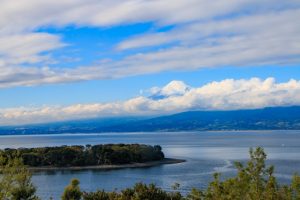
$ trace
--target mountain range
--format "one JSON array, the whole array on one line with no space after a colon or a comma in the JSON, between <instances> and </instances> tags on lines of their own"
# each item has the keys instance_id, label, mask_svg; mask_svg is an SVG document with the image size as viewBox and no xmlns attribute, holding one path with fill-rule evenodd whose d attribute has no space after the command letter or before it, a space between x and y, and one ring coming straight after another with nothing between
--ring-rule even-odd
<instances>
[{"instance_id":1,"label":"mountain range","mask_svg":"<svg viewBox=\"0 0 300 200\"><path fill-rule=\"evenodd\" d=\"M221 130L300 130L300 106L292 106L290 107L274 107L258 109L223 111L191 111L170 115L155 117L118 117L89 119L42 124L15 126L4 126L0 127L0 135L27 134L46 134L69 133L90 133L113 132L142 132L165 131L198 131Z\"/></svg>"}]
</instances>

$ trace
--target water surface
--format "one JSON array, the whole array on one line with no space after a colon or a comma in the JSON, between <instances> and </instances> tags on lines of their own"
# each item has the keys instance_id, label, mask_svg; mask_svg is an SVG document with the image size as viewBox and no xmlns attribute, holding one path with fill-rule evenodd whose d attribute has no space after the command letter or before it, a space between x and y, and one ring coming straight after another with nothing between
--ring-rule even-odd
<instances>
[{"instance_id":1,"label":"water surface","mask_svg":"<svg viewBox=\"0 0 300 200\"><path fill-rule=\"evenodd\" d=\"M64 188L69 182L71 178L79 178L81 182L81 188L84 190L93 191L98 188L108 190L120 189L131 186L136 182L153 183L169 191L175 182L181 185L180 190L184 193L188 192L192 187L204 188L212 178L212 174L216 172L222 172L225 178L234 175L235 171L232 164L236 160L244 160L248 158L249 147L253 147L260 146L264 147L268 155L268 163L276 166L275 172L279 180L284 183L289 181L294 172L300 173L300 131L238 131L232 132L227 131L217 132L191 132L169 133L118 133L84 134L40 135L16 136L0 136L0 148L36 147L41 146L77 145L111 143L141 143L154 145L158 144L162 146L166 157L179 158L187 159L187 162L178 164L165 165L147 168L126 169L112 170L81 170L77 171L61 170L49 172L36 172L33 176L33 181L38 187L38 193L43 199L47 199L51 196L58 200Z\"/></svg>"}]
</instances>

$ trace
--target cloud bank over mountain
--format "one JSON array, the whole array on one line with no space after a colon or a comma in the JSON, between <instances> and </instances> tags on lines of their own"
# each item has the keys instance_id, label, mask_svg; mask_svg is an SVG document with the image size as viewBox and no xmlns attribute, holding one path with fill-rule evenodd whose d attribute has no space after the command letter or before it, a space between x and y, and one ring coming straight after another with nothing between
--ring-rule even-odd
<instances>
[{"instance_id":1,"label":"cloud bank over mountain","mask_svg":"<svg viewBox=\"0 0 300 200\"><path fill-rule=\"evenodd\" d=\"M67 106L24 107L0 109L0 124L5 125L34 123L49 122L54 121L100 117L139 115L155 115L168 114L190 110L226 110L249 109L278 106L300 105L300 80L291 80L287 82L277 83L274 78L268 78L264 80L257 78L241 79L240 80L228 79L217 82L211 82L199 87L188 86L183 81L173 81L163 87L153 87L150 91L152 92L150 96L140 96L120 102L113 102L89 104L78 104ZM161 98L153 98L153 96L158 96Z\"/></svg>"},{"instance_id":2,"label":"cloud bank over mountain","mask_svg":"<svg viewBox=\"0 0 300 200\"><path fill-rule=\"evenodd\" d=\"M169 0L159 1L137 0L89 0L85 1L73 0L48 1L30 0L19 1L1 0L0 15L0 88L22 86L63 83L81 81L110 79L169 71L180 71L204 68L231 66L241 67L246 66L263 66L270 65L275 66L298 65L300 56L300 27L297 20L300 16L300 2L296 0L259 0L246 1L234 0L230 1L224 0L211 1L207 0ZM78 28L82 27L105 28L123 26L143 23L152 23L154 29L137 35L131 35L121 41L115 43L113 51L124 52L120 59L114 59L112 55L107 57L105 62L95 61L85 65L74 64L70 67L63 67L64 63L55 56L56 51L72 45L66 42L63 35L47 31L47 27L61 29L72 26Z\"/></svg>"}]
</instances>

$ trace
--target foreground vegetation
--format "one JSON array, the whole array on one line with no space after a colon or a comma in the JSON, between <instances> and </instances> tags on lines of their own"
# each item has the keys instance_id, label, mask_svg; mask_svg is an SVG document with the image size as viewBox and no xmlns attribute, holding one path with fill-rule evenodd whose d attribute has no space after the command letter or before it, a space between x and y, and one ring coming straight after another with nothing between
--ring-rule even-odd
<instances>
[{"instance_id":1,"label":"foreground vegetation","mask_svg":"<svg viewBox=\"0 0 300 200\"><path fill-rule=\"evenodd\" d=\"M279 185L273 174L274 170L272 166L268 167L265 165L266 155L262 148L256 148L254 151L250 149L250 160L244 165L238 162L235 164L237 171L237 176L224 180L220 180L220 174L214 174L214 179L205 190L192 189L188 195L184 196L178 191L179 185L175 184L173 193L165 191L153 184L148 185L141 183L137 183L134 187L125 189L119 192L118 191L108 192L101 190L94 192L89 192L81 191L79 180L73 179L70 184L66 187L62 196L62 200L300 200L300 177L295 174L290 185ZM36 200L39 198L35 196L35 188L31 182L31 177L29 172L19 159L15 159L3 162L6 158L1 158L1 170L2 174L0 181L0 199L25 200Z\"/></svg>"},{"instance_id":2,"label":"foreground vegetation","mask_svg":"<svg viewBox=\"0 0 300 200\"><path fill-rule=\"evenodd\" d=\"M35 195L36 189L36 187L32 184L31 179L31 175L28 169L23 164L21 160L17 158L11 159L7 161L4 157L0 157L0 173L1 171L0 180L0 199L3 200L38 200L39 198Z\"/></svg>"},{"instance_id":3,"label":"foreground vegetation","mask_svg":"<svg viewBox=\"0 0 300 200\"><path fill-rule=\"evenodd\" d=\"M30 148L10 149L0 150L0 155L4 160L6 162L11 159L17 158L21 158L25 165L32 167L42 167L46 166L61 167L84 166L105 165L119 164L140 163L151 161L155 161L164 159L164 155L160 146L157 145L155 146L136 144L106 144L104 145L69 146L53 147Z\"/></svg>"}]
</instances>

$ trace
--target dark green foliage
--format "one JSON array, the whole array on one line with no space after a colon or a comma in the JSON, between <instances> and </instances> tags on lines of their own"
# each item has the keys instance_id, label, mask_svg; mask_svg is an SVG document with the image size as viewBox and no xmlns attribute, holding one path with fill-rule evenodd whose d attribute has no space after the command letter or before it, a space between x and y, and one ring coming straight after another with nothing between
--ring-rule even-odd
<instances>
[{"instance_id":1,"label":"dark green foliage","mask_svg":"<svg viewBox=\"0 0 300 200\"><path fill-rule=\"evenodd\" d=\"M72 179L70 185L68 185L65 189L63 194L61 198L63 199L61 200L80 200L82 196L82 193L80 189L79 184L80 183L78 179Z\"/></svg>"},{"instance_id":2,"label":"dark green foliage","mask_svg":"<svg viewBox=\"0 0 300 200\"><path fill-rule=\"evenodd\" d=\"M84 200L180 200L183 198L179 192L167 192L158 187L157 187L153 184L146 185L146 184L141 183L137 183L133 188L129 188L125 189L118 193L119 192L106 192L102 190L103 191L89 192L84 192L83 197Z\"/></svg>"},{"instance_id":3,"label":"dark green foliage","mask_svg":"<svg viewBox=\"0 0 300 200\"><path fill-rule=\"evenodd\" d=\"M74 166L89 166L94 165L117 164L122 164L137 163L151 161L162 160L164 156L160 146L156 145L156 146L145 145L135 144L107 144L105 145L100 145L72 146L50 147L34 148L30 148L10 149L0 150L0 156L3 156L5 158L9 158L22 157L24 164L32 167L51 166L65 167Z\"/></svg>"},{"instance_id":4,"label":"dark green foliage","mask_svg":"<svg viewBox=\"0 0 300 200\"><path fill-rule=\"evenodd\" d=\"M114 198L111 198L112 194L115 194L116 197L118 194L114 192L106 192L103 190L99 190L95 192L84 192L83 195L83 199L86 200L109 200Z\"/></svg>"},{"instance_id":5,"label":"dark green foliage","mask_svg":"<svg viewBox=\"0 0 300 200\"><path fill-rule=\"evenodd\" d=\"M121 195L122 199L126 199L145 200L150 200L154 199L161 200L179 200L181 199L181 195L178 193L169 193L165 191L158 187L157 187L153 184L145 185L147 184L137 183L133 188L129 188L122 191L120 195Z\"/></svg>"}]
</instances>

